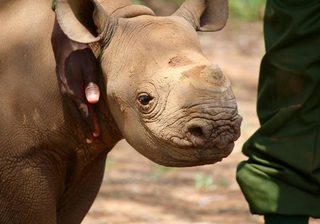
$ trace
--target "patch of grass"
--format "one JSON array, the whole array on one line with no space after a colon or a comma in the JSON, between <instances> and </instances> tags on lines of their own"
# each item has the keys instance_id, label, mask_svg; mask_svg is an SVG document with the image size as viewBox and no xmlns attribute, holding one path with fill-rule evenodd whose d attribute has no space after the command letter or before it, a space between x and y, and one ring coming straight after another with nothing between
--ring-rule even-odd
<instances>
[{"instance_id":1,"label":"patch of grass","mask_svg":"<svg viewBox=\"0 0 320 224\"><path fill-rule=\"evenodd\" d=\"M203 173L199 173L195 176L194 181L194 186L197 190L202 191L207 191L212 190L216 188L229 188L231 184L231 182L227 177L223 176L222 176L215 178L211 175L210 175Z\"/></svg>"},{"instance_id":2,"label":"patch of grass","mask_svg":"<svg viewBox=\"0 0 320 224\"><path fill-rule=\"evenodd\" d=\"M105 172L108 173L109 173L116 164L117 163L113 158L109 157L108 157L106 161Z\"/></svg>"},{"instance_id":3,"label":"patch of grass","mask_svg":"<svg viewBox=\"0 0 320 224\"><path fill-rule=\"evenodd\" d=\"M200 173L196 175L194 181L194 185L196 189L201 191L205 191L213 189L214 185L214 181L213 176L202 173Z\"/></svg>"},{"instance_id":4,"label":"patch of grass","mask_svg":"<svg viewBox=\"0 0 320 224\"><path fill-rule=\"evenodd\" d=\"M186 0L163 0L166 2L174 2L179 5L180 5Z\"/></svg>"},{"instance_id":5,"label":"patch of grass","mask_svg":"<svg viewBox=\"0 0 320 224\"><path fill-rule=\"evenodd\" d=\"M172 2L178 5L182 4L185 0L153 0L156 1L161 1L168 2L172 3ZM144 4L144 0L133 0L133 3L136 4Z\"/></svg>"},{"instance_id":6,"label":"patch of grass","mask_svg":"<svg viewBox=\"0 0 320 224\"><path fill-rule=\"evenodd\" d=\"M143 4L143 1L139 0L133 0L133 2L132 0L133 4Z\"/></svg>"},{"instance_id":7,"label":"patch of grass","mask_svg":"<svg viewBox=\"0 0 320 224\"><path fill-rule=\"evenodd\" d=\"M172 172L176 170L175 168L163 166L161 165L155 164L152 169L152 178L154 179L158 179L162 176L170 172Z\"/></svg>"},{"instance_id":8,"label":"patch of grass","mask_svg":"<svg viewBox=\"0 0 320 224\"><path fill-rule=\"evenodd\" d=\"M220 176L222 177L218 178L216 185L221 188L229 188L231 184L230 180L226 177L224 176Z\"/></svg>"},{"instance_id":9,"label":"patch of grass","mask_svg":"<svg viewBox=\"0 0 320 224\"><path fill-rule=\"evenodd\" d=\"M161 165L155 164L153 168L155 173L164 174L172 171L176 169L175 168L163 166Z\"/></svg>"}]
</instances>

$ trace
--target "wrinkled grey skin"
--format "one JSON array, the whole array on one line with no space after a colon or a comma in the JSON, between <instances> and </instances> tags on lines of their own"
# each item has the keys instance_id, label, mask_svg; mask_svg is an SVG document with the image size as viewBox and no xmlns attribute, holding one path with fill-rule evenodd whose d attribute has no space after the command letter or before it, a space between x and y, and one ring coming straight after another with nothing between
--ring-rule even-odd
<instances>
[{"instance_id":1,"label":"wrinkled grey skin","mask_svg":"<svg viewBox=\"0 0 320 224\"><path fill-rule=\"evenodd\" d=\"M237 112L236 103L230 87L230 83L217 66L211 64L202 53L195 29L205 31L221 29L224 23L219 20L223 15L212 16L207 14L200 24L197 15L202 16L204 1L188 1L175 15L168 17L155 17L150 9L139 7L108 8L108 1L103 1L103 5L87 5L89 1L76 1L81 3L76 9L97 7L92 21L79 28L78 24L73 22L72 15L64 13L65 1L58 1L57 12L59 22L66 34L71 38L80 42L97 44L102 73L100 84L103 93L99 106L98 114L102 127L100 140L91 145L86 144L84 136L77 127L77 117L71 117L60 95L55 76L54 60L50 46L50 37L55 15L50 11L50 2L38 0L3 0L0 10L1 31L0 40L0 182L0 223L27 223L48 224L63 223L67 224L80 223L92 204L101 184L107 154L118 141L124 138L139 152L157 163L172 166L190 166L214 163L229 155L233 147L233 142L238 139L241 119ZM87 32L88 24L97 26L97 32ZM183 8L191 6L194 10L190 16ZM218 19L218 23L207 23L207 20ZM151 97L149 103L145 104L148 95ZM135 17L115 19L113 15L120 17Z\"/></svg>"}]
</instances>

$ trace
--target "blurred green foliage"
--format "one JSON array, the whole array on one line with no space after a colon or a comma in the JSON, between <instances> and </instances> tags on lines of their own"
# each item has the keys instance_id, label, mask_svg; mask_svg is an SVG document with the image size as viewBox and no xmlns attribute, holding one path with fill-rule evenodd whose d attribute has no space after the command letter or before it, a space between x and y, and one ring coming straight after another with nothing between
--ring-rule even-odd
<instances>
[{"instance_id":1,"label":"blurred green foliage","mask_svg":"<svg viewBox=\"0 0 320 224\"><path fill-rule=\"evenodd\" d=\"M249 21L261 20L263 16L264 10L264 8L266 0L229 0L229 9L230 17L232 18L244 20ZM173 2L178 5L182 4L185 0L134 0L132 1L136 4L147 4L153 1L161 1L173 3Z\"/></svg>"},{"instance_id":2,"label":"blurred green foliage","mask_svg":"<svg viewBox=\"0 0 320 224\"><path fill-rule=\"evenodd\" d=\"M213 189L214 185L214 181L212 176L211 175L207 175L203 173L199 173L195 176L194 181L194 185L196 189L201 191L205 191Z\"/></svg>"},{"instance_id":3,"label":"blurred green foliage","mask_svg":"<svg viewBox=\"0 0 320 224\"><path fill-rule=\"evenodd\" d=\"M176 170L175 168L163 166L162 165L154 164L153 167L151 175L152 179L157 180L163 176L164 175L170 172L172 172Z\"/></svg>"},{"instance_id":4,"label":"blurred green foliage","mask_svg":"<svg viewBox=\"0 0 320 224\"><path fill-rule=\"evenodd\" d=\"M221 178L220 176L216 182L216 185L221 188L229 188L231 184L231 181L227 178L229 177L223 176L221 176Z\"/></svg>"},{"instance_id":5,"label":"blurred green foliage","mask_svg":"<svg viewBox=\"0 0 320 224\"><path fill-rule=\"evenodd\" d=\"M229 0L229 7L230 15L232 18L236 18L249 21L259 20L262 19L266 0Z\"/></svg>"},{"instance_id":6,"label":"blurred green foliage","mask_svg":"<svg viewBox=\"0 0 320 224\"><path fill-rule=\"evenodd\" d=\"M110 157L109 156L106 162L105 171L105 172L109 174L114 166L115 166L117 162L112 158Z\"/></svg>"},{"instance_id":7,"label":"blurred green foliage","mask_svg":"<svg viewBox=\"0 0 320 224\"><path fill-rule=\"evenodd\" d=\"M132 2L135 4L142 4L142 1L138 0L133 0Z\"/></svg>"},{"instance_id":8,"label":"blurred green foliage","mask_svg":"<svg viewBox=\"0 0 320 224\"><path fill-rule=\"evenodd\" d=\"M156 1L160 1L169 2L173 2L177 4L178 5L183 4L181 3L185 1L183 0L153 0ZM153 1L151 0L134 0L132 1L136 4L145 4L147 2Z\"/></svg>"},{"instance_id":9,"label":"blurred green foliage","mask_svg":"<svg viewBox=\"0 0 320 224\"><path fill-rule=\"evenodd\" d=\"M194 181L194 186L197 190L201 191L205 191L212 190L218 187L218 188L222 188L225 189L230 187L231 183L231 181L226 176L222 176L214 178L212 175L210 175L203 173L199 173L195 176Z\"/></svg>"},{"instance_id":10,"label":"blurred green foliage","mask_svg":"<svg viewBox=\"0 0 320 224\"><path fill-rule=\"evenodd\" d=\"M154 164L153 168L153 172L159 175L165 174L170 172L175 171L175 168L163 166L162 165Z\"/></svg>"}]
</instances>

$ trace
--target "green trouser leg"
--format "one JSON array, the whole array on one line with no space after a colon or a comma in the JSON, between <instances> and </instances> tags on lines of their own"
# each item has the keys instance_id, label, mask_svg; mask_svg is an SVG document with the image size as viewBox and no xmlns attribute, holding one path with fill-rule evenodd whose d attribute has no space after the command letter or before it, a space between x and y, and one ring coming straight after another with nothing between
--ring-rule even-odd
<instances>
[{"instance_id":1,"label":"green trouser leg","mask_svg":"<svg viewBox=\"0 0 320 224\"><path fill-rule=\"evenodd\" d=\"M264 215L268 214L293 215L320 217L320 0L268 0L264 22L266 53L261 64L258 92L258 101L257 110L261 126L253 136L244 144L243 152L249 159L239 164L237 172L237 180L245 197L249 204L252 213Z\"/></svg>"},{"instance_id":2,"label":"green trouser leg","mask_svg":"<svg viewBox=\"0 0 320 224\"><path fill-rule=\"evenodd\" d=\"M308 224L308 220L309 218L305 216L294 216L276 215L266 215L265 218L265 224Z\"/></svg>"}]
</instances>

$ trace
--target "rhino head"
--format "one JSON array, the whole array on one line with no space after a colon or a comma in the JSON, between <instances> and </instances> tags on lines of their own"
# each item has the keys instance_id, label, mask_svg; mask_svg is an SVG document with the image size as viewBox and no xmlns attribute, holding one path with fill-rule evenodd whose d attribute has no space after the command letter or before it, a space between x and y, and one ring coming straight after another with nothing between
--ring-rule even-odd
<instances>
[{"instance_id":1,"label":"rhino head","mask_svg":"<svg viewBox=\"0 0 320 224\"><path fill-rule=\"evenodd\" d=\"M62 29L69 38L82 43L99 43L101 53L99 57L107 91L107 104L122 135L135 149L148 158L157 163L168 166L191 166L214 163L221 160L230 154L234 146L234 141L239 137L241 118L238 114L236 102L228 80L217 65L213 65L203 54L196 31L215 31L223 28L227 19L227 0L187 0L173 15L166 17L155 16L152 10L143 6L138 6L124 14L126 18L118 18L108 15L103 6L95 0L58 0L56 9L57 19Z\"/></svg>"}]
</instances>

